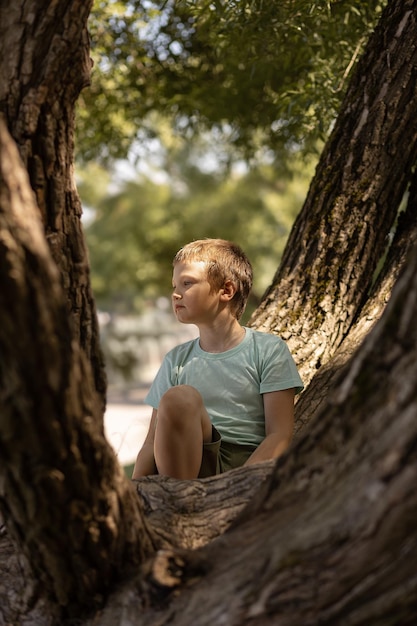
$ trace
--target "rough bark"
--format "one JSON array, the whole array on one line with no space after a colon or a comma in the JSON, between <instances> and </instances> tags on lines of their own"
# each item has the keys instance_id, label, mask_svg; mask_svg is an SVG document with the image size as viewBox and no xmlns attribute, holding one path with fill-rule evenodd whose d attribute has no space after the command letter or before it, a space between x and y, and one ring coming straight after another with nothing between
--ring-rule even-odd
<instances>
[{"instance_id":1,"label":"rough bark","mask_svg":"<svg viewBox=\"0 0 417 626\"><path fill-rule=\"evenodd\" d=\"M202 480L186 481L168 480L162 477L150 477L137 481L137 490L144 503L144 512L160 548L174 548L194 549L205 545L226 531L271 472L274 463L271 461L255 466L249 473L245 467L234 470L223 475Z\"/></svg>"},{"instance_id":2,"label":"rough bark","mask_svg":"<svg viewBox=\"0 0 417 626\"><path fill-rule=\"evenodd\" d=\"M359 312L359 316L352 326L348 334L334 354L326 364L322 366L312 380L305 393L301 395L296 405L295 436L298 436L318 411L328 395L337 372L347 363L352 354L356 351L382 314L390 298L393 287L403 266L412 250L417 244L417 170L415 170L412 177L405 210L400 212L394 236L387 252L386 257L370 291L369 296L364 295L364 303Z\"/></svg>"},{"instance_id":3,"label":"rough bark","mask_svg":"<svg viewBox=\"0 0 417 626\"><path fill-rule=\"evenodd\" d=\"M60 607L44 594L41 583L33 576L26 558L11 539L4 525L0 529L0 569L1 573L0 582L0 626L19 626L23 623L36 626L53 626L60 623Z\"/></svg>"},{"instance_id":4,"label":"rough bark","mask_svg":"<svg viewBox=\"0 0 417 626\"><path fill-rule=\"evenodd\" d=\"M286 339L297 360L304 381L308 383L320 367L328 362L347 335L354 321L359 317L376 268L385 251L390 231L394 224L417 154L417 0L391 0L367 46L348 89L332 135L322 155L305 204L294 225L279 269L251 323L255 327L279 334Z\"/></svg>"},{"instance_id":5,"label":"rough bark","mask_svg":"<svg viewBox=\"0 0 417 626\"><path fill-rule=\"evenodd\" d=\"M73 177L74 145L74 105L81 89L89 83L91 66L86 25L93 0L67 0L39 5L35 2L19 0L12 3L0 0L0 37L2 52L0 56L0 108L12 136L15 140L28 173L53 256L61 272L61 281L67 295L74 336L92 363L96 388L104 409L106 384L103 360L100 348L95 304L91 293L88 258L80 221L82 210Z\"/></svg>"},{"instance_id":6,"label":"rough bark","mask_svg":"<svg viewBox=\"0 0 417 626\"><path fill-rule=\"evenodd\" d=\"M64 292L61 286L59 273L47 246L34 197L26 174L14 144L0 120L0 394L0 507L10 532L30 563L33 577L41 582L48 595L62 606L93 606L120 577L143 561L154 549L152 538L144 521L140 502L125 476L104 434L100 403L94 389L90 364L72 336Z\"/></svg>"}]
</instances>

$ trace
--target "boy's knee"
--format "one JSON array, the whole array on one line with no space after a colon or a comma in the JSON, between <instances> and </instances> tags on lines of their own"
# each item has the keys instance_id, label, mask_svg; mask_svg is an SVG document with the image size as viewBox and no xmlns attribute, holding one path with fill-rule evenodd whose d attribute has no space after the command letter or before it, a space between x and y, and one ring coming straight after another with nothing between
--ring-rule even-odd
<instances>
[{"instance_id":1,"label":"boy's knee","mask_svg":"<svg viewBox=\"0 0 417 626\"><path fill-rule=\"evenodd\" d=\"M161 407L161 402L165 408L173 408L180 407L185 410L189 408L195 408L202 404L202 398L200 393L194 387L187 385L178 385L167 390L161 399L158 411Z\"/></svg>"},{"instance_id":2,"label":"boy's knee","mask_svg":"<svg viewBox=\"0 0 417 626\"><path fill-rule=\"evenodd\" d=\"M189 419L193 419L198 415L203 403L201 395L194 387L187 385L181 385L171 388L165 393L161 399L158 409L158 419L166 417L172 422L172 420L177 420L181 422L185 422Z\"/></svg>"}]
</instances>

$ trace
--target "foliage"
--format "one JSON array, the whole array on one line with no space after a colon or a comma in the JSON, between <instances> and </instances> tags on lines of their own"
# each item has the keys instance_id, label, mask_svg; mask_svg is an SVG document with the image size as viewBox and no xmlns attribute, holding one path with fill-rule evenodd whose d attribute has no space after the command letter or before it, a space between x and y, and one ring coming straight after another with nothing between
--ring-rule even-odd
<instances>
[{"instance_id":1,"label":"foliage","mask_svg":"<svg viewBox=\"0 0 417 626\"><path fill-rule=\"evenodd\" d=\"M310 153L327 134L342 98L349 74L386 0L333 0L314 2L299 0L268 2L261 0L196 0L172 0L138 1L96 0L89 25L92 41L92 53L95 63L91 88L83 92L78 115L78 155L86 160L97 156L103 160L125 157L135 142L160 134L151 113L156 111L171 118L178 132L188 137L203 128L215 128L246 156L251 157L262 147L272 151L281 160L296 148Z\"/></svg>"},{"instance_id":2,"label":"foliage","mask_svg":"<svg viewBox=\"0 0 417 626\"><path fill-rule=\"evenodd\" d=\"M91 88L83 92L78 114L78 155L89 167L79 171L83 179L79 187L84 204L95 209L95 221L86 229L92 267L93 288L100 307L124 312L142 308L144 299L170 293L170 265L173 253L188 240L209 236L228 237L241 243L252 259L255 270L255 305L272 278L292 223L302 203L312 169L301 164L299 155L316 153L335 116L348 75L380 11L383 0L323 2L290 1L266 3L261 0L219 1L136 1L96 0L90 22L94 67ZM106 163L129 154L140 163L154 161L159 172L163 169L168 173L162 183L149 173L108 195L109 183L91 162L94 157ZM244 157L253 169L238 177L231 164ZM217 172L207 171L209 157L216 163ZM210 130L210 142L205 141L204 130Z\"/></svg>"},{"instance_id":3,"label":"foliage","mask_svg":"<svg viewBox=\"0 0 417 626\"><path fill-rule=\"evenodd\" d=\"M85 205L94 206L95 218L85 227L92 271L92 283L99 308L126 313L141 309L145 299L154 299L171 294L171 264L173 256L180 247L192 239L207 237L231 238L241 244L251 259L255 270L254 306L272 278L292 224L302 204L312 170L303 163L293 163L293 178L277 180L275 169L267 164L242 172L212 172L203 170L204 160L200 163L189 143L183 143L180 151L176 150L167 159L166 170L171 174L162 182L145 174L124 182L120 189L110 194L104 186L101 197L91 180L98 180L95 164L81 171L82 177L78 186Z\"/></svg>"}]
</instances>

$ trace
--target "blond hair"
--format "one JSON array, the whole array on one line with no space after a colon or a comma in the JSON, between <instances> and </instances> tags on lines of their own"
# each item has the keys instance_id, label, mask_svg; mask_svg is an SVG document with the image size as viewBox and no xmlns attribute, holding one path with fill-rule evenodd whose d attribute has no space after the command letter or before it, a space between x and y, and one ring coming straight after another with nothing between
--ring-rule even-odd
<instances>
[{"instance_id":1,"label":"blond hair","mask_svg":"<svg viewBox=\"0 0 417 626\"><path fill-rule=\"evenodd\" d=\"M233 242L221 239L207 239L193 241L186 245L178 251L173 260L174 267L177 263L197 261L205 261L207 268L207 279L212 289L221 289L228 280L232 281L236 288L236 292L231 302L231 309L236 318L240 319L245 309L253 281L253 270L249 260L241 248Z\"/></svg>"}]
</instances>

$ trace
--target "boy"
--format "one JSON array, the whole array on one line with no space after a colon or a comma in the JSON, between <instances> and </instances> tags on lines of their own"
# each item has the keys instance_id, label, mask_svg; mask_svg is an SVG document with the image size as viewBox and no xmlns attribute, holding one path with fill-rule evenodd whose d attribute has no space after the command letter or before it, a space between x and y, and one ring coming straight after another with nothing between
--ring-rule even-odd
<instances>
[{"instance_id":1,"label":"boy","mask_svg":"<svg viewBox=\"0 0 417 626\"><path fill-rule=\"evenodd\" d=\"M243 251L231 242L220 239L206 239L189 243L177 253L173 262L173 287L172 304L177 319L182 323L195 324L199 330L199 338L177 346L167 354L145 400L153 409L149 430L144 443L138 454L132 478L158 473L183 480L214 475L242 465L247 465L278 457L288 448L292 437L294 413L294 395L302 390L303 385L286 344L278 337L243 327L239 324L252 286L252 266Z\"/></svg>"}]
</instances>

